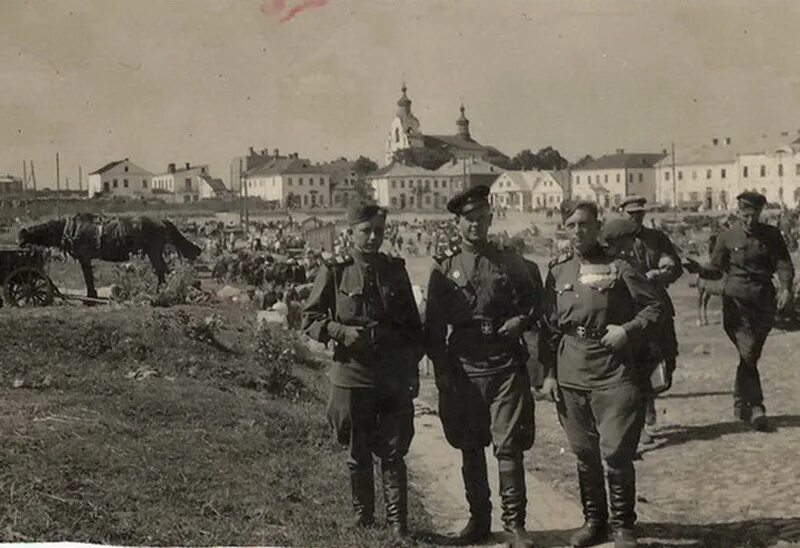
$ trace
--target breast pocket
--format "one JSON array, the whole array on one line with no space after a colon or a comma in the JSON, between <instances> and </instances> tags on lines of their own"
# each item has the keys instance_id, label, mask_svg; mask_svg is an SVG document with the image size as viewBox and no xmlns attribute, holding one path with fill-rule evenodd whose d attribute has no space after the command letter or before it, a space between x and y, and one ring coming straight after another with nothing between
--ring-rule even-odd
<instances>
[{"instance_id":1,"label":"breast pocket","mask_svg":"<svg viewBox=\"0 0 800 548\"><path fill-rule=\"evenodd\" d=\"M363 307L363 296L360 290L350 292L340 289L337 295L337 315L339 319L346 322L354 319L362 315Z\"/></svg>"}]
</instances>

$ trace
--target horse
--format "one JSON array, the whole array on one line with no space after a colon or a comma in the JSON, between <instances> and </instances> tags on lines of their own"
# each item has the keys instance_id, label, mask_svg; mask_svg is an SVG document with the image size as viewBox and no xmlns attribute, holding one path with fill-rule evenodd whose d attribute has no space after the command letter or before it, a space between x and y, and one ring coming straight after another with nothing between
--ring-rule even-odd
<instances>
[{"instance_id":1,"label":"horse","mask_svg":"<svg viewBox=\"0 0 800 548\"><path fill-rule=\"evenodd\" d=\"M722 296L724 284L724 277L717 280L709 280L698 276L697 283L698 298L697 303L697 326L701 326L708 325L707 309L711 296ZM708 257L711 257L717 236L712 234L708 240Z\"/></svg>"},{"instance_id":2,"label":"horse","mask_svg":"<svg viewBox=\"0 0 800 548\"><path fill-rule=\"evenodd\" d=\"M163 255L166 244L171 244L181 256L191 261L200 255L202 249L184 237L173 223L167 220L156 220L146 216L108 218L88 213L82 213L66 219L54 220L24 228L17 234L20 246L36 245L61 249L79 262L83 273L88 297L97 298L91 261L95 259L111 262L127 262L131 255L140 252L147 255L158 279L159 286L165 282L168 269Z\"/></svg>"}]
</instances>

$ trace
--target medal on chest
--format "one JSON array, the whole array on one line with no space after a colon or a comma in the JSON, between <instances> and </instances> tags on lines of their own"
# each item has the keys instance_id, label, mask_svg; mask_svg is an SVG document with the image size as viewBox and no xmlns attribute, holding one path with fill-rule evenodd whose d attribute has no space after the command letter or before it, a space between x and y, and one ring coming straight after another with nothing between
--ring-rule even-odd
<instances>
[{"instance_id":1,"label":"medal on chest","mask_svg":"<svg viewBox=\"0 0 800 548\"><path fill-rule=\"evenodd\" d=\"M619 277L619 272L615 263L608 264L581 264L578 275L578 281L582 284L593 289L600 291L606 291L612 288Z\"/></svg>"}]
</instances>

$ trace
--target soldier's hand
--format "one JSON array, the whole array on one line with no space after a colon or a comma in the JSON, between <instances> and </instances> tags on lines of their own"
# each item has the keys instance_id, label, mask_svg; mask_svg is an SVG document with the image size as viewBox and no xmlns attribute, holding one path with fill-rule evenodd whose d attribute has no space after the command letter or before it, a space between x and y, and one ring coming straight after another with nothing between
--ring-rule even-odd
<instances>
[{"instance_id":1,"label":"soldier's hand","mask_svg":"<svg viewBox=\"0 0 800 548\"><path fill-rule=\"evenodd\" d=\"M520 337L524 330L524 316L516 316L506 321L497 331L498 335L514 338Z\"/></svg>"},{"instance_id":2,"label":"soldier's hand","mask_svg":"<svg viewBox=\"0 0 800 548\"><path fill-rule=\"evenodd\" d=\"M357 345L361 340L361 336L363 328L356 326L349 326L337 323L331 322L328 327L328 331L332 338L347 347L351 347Z\"/></svg>"},{"instance_id":3,"label":"soldier's hand","mask_svg":"<svg viewBox=\"0 0 800 548\"><path fill-rule=\"evenodd\" d=\"M645 275L648 280L651 281L658 280L663 273L660 269L654 269L647 271Z\"/></svg>"},{"instance_id":4,"label":"soldier's hand","mask_svg":"<svg viewBox=\"0 0 800 548\"><path fill-rule=\"evenodd\" d=\"M700 271L700 264L695 260L689 257L688 256L682 266L690 273L695 274Z\"/></svg>"},{"instance_id":5,"label":"soldier's hand","mask_svg":"<svg viewBox=\"0 0 800 548\"><path fill-rule=\"evenodd\" d=\"M610 324L606 326L606 332L600 341L603 345L618 351L622 349L627 342L627 334L622 326Z\"/></svg>"},{"instance_id":6,"label":"soldier's hand","mask_svg":"<svg viewBox=\"0 0 800 548\"><path fill-rule=\"evenodd\" d=\"M549 401L554 402L560 402L560 391L558 383L555 377L549 376L544 378L542 386L539 390L539 394Z\"/></svg>"},{"instance_id":7,"label":"soldier's hand","mask_svg":"<svg viewBox=\"0 0 800 548\"><path fill-rule=\"evenodd\" d=\"M787 288L782 288L779 292L777 296L777 307L778 311L785 311L789 309L792 303L793 298L792 295L791 290Z\"/></svg>"}]
</instances>

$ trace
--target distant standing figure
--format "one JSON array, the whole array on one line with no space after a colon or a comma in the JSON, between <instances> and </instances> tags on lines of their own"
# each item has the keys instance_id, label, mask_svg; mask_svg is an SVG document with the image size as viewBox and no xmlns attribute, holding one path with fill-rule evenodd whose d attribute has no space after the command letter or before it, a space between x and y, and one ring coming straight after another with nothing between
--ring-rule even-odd
<instances>
[{"instance_id":1,"label":"distant standing figure","mask_svg":"<svg viewBox=\"0 0 800 548\"><path fill-rule=\"evenodd\" d=\"M739 222L720 234L716 241L709 264L704 265L687 258L686 270L699 274L702 278L717 279L726 276L723 291L723 325L725 332L737 348L739 359L734 386L734 417L749 423L757 430L769 429L758 367L758 363L767 337L774 323L776 312L787 309L791 306L794 269L789 252L779 230L775 227L760 222L760 217L767 200L761 193L747 191L737 195ZM777 293L771 277L777 273L780 287Z\"/></svg>"}]
</instances>

